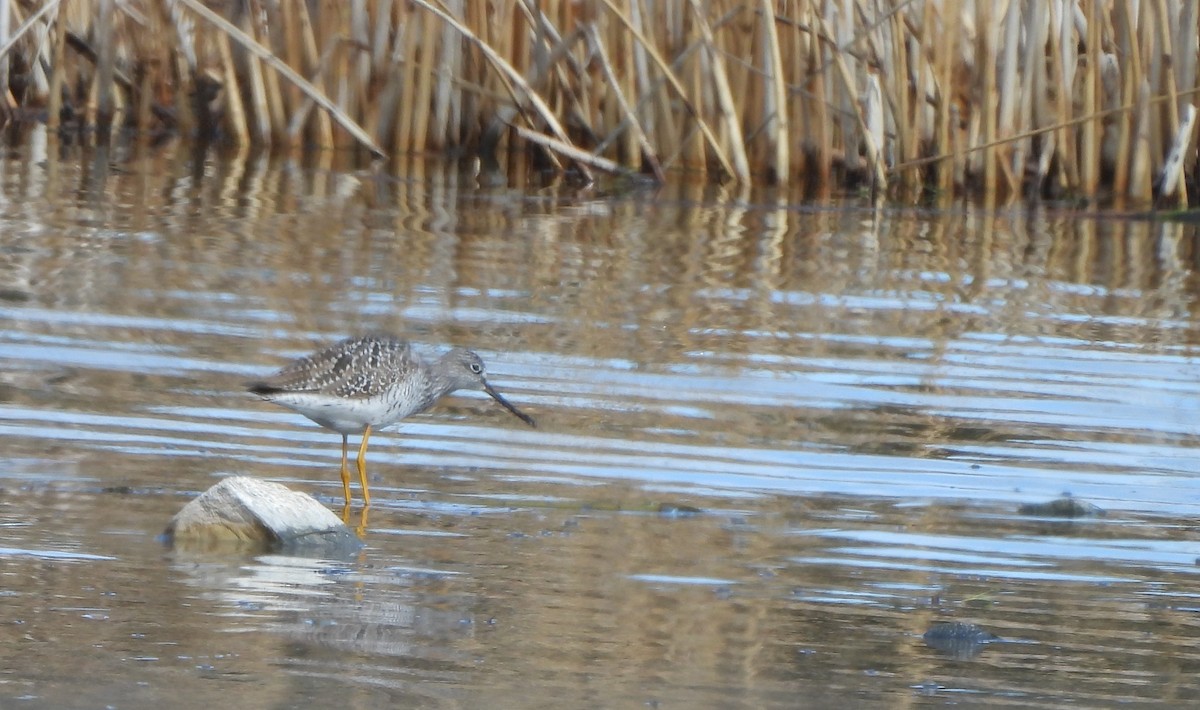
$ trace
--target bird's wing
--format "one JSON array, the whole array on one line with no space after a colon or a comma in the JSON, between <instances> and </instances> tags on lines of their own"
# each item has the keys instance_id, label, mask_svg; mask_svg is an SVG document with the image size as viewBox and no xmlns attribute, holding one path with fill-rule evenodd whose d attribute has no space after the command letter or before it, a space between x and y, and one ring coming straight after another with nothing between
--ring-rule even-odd
<instances>
[{"instance_id":1,"label":"bird's wing","mask_svg":"<svg viewBox=\"0 0 1200 710\"><path fill-rule=\"evenodd\" d=\"M293 362L262 382L250 388L260 394L286 392L319 392L342 397L370 397L382 392L407 373L418 368L421 362L406 341L377 337L350 338Z\"/></svg>"}]
</instances>

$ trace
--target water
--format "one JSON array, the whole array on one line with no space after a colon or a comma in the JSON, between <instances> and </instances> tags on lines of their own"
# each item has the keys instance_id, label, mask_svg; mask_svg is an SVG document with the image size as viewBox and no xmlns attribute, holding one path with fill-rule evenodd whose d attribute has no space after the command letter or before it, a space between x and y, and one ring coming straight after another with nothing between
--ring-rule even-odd
<instances>
[{"instance_id":1,"label":"water","mask_svg":"<svg viewBox=\"0 0 1200 710\"><path fill-rule=\"evenodd\" d=\"M1200 403L1194 227L1045 209L872 210L856 203L812 207L777 195L680 186L653 193L578 192L557 185L521 190L479 180L462 166L413 164L403 180L290 164L76 153L50 158L37 152L0 157L0 601L0 708L209 707L235 694L241 707L606 707L1185 706L1200 697L1196 424ZM340 510L340 437L244 393L241 384L328 340L369 330L402 333L430 355L459 344L481 352L494 385L540 424L529 430L480 393L459 393L430 413L371 437L372 502L361 551L345 559L173 552L157 538L173 513L224 475L240 474L281 482ZM998 640L941 647L923 634L943 622L972 624ZM1070 519L1021 510L1066 495L1104 513Z\"/></svg>"}]
</instances>

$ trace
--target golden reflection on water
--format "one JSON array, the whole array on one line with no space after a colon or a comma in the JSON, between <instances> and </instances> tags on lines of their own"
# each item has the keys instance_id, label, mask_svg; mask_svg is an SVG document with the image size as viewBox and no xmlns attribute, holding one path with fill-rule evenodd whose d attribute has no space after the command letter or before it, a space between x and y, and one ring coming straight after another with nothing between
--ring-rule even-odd
<instances>
[{"instance_id":1,"label":"golden reflection on water","mask_svg":"<svg viewBox=\"0 0 1200 710\"><path fill-rule=\"evenodd\" d=\"M205 704L234 686L260 705L415 703L471 707L686 705L900 704L941 687L1039 703L1174 700L1194 692L1188 601L1195 567L1190 530L1200 492L1194 480L1194 228L1188 225L1083 215L1052 207L988 212L966 205L942 212L798 203L791 196L682 183L652 193L611 184L585 191L558 183L517 189L462 164L413 162L402 179L267 161L204 160L168 151L147 156L95 155L78 161L5 158L0 172L0 520L4 621L20 636L0 657L0 705L27 693L43 706L152 705L183 691ZM539 419L538 431L523 431L483 401L464 396L371 442L372 499L367 549L347 560L193 558L165 551L152 539L188 496L230 472L261 476L338 500L337 437L244 395L240 383L327 339L371 329L399 332L427 347L468 345L484 352L495 385ZM954 667L919 641L930 622L962 619L1020 643L987 648L983 667ZM1110 509L1109 519L1071 522L1017 517L1016 505L1067 491ZM110 680L91 690L73 672L81 648L87 675ZM45 557L66 550L117 558L111 561ZM1064 673L1038 670L1052 646Z\"/></svg>"}]
</instances>

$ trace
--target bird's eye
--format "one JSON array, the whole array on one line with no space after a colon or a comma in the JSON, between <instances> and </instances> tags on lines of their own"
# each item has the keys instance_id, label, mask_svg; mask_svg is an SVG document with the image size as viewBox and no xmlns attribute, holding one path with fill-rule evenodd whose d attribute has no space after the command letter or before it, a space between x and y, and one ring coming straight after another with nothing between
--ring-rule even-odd
<instances>
[{"instance_id":1,"label":"bird's eye","mask_svg":"<svg viewBox=\"0 0 1200 710\"><path fill-rule=\"evenodd\" d=\"M483 365L480 363L470 363L470 370L475 374L481 374L483 371Z\"/></svg>"}]
</instances>

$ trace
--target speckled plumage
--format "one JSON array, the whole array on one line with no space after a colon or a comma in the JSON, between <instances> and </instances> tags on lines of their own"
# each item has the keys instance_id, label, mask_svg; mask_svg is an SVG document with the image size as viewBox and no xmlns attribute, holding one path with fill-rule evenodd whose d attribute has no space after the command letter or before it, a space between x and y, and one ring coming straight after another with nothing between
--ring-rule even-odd
<instances>
[{"instance_id":1,"label":"speckled plumage","mask_svg":"<svg viewBox=\"0 0 1200 710\"><path fill-rule=\"evenodd\" d=\"M481 389L516 416L533 427L535 421L512 405L487 383L484 365L479 356L470 350L456 348L433 362L426 362L414 353L408 342L386 335L370 335L341 341L293 362L264 380L248 383L248 390L266 400L292 409L324 427L341 433L343 438L342 477L347 506L350 502L347 450L348 434L363 432L357 463L365 503L370 504L365 471L365 451L371 429L382 427L429 409L444 395L463 388Z\"/></svg>"},{"instance_id":2,"label":"speckled plumage","mask_svg":"<svg viewBox=\"0 0 1200 710\"><path fill-rule=\"evenodd\" d=\"M367 397L379 394L410 373L418 370L422 364L407 342L388 336L367 336L348 339L296 360L261 382L252 384L274 392L287 391L317 392L342 397Z\"/></svg>"}]
</instances>

